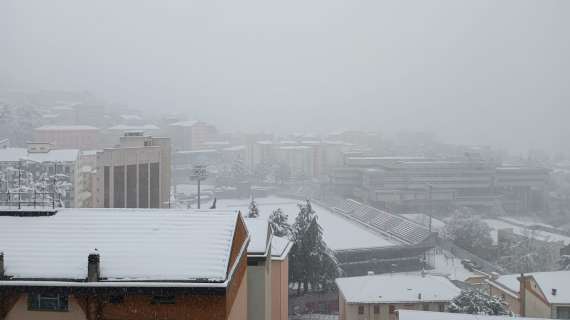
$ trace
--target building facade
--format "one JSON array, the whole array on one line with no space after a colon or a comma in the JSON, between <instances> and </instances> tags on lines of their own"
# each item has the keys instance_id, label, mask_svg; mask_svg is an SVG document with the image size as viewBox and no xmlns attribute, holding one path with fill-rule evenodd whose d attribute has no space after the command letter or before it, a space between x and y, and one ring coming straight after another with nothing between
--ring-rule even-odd
<instances>
[{"instance_id":1,"label":"building facade","mask_svg":"<svg viewBox=\"0 0 570 320\"><path fill-rule=\"evenodd\" d=\"M118 147L105 149L97 153L96 166L96 180L94 194L94 206L105 208L169 208L171 179L171 154L170 139L146 136L141 132L128 132L121 138Z\"/></svg>"}]
</instances>

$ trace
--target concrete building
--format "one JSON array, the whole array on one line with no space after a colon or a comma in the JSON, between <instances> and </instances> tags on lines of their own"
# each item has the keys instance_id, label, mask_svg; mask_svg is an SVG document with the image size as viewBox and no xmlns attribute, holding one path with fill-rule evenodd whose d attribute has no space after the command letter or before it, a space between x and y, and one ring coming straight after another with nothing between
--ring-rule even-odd
<instances>
[{"instance_id":1,"label":"concrete building","mask_svg":"<svg viewBox=\"0 0 570 320\"><path fill-rule=\"evenodd\" d=\"M0 210L0 241L2 248L0 255L0 319L7 320L69 320L115 319L134 320L146 319L199 320L248 320L247 250L249 235L239 212L214 210L205 211L150 209L127 210L123 209L63 209L56 211L27 211L29 216L23 219L13 218L22 212ZM22 239L35 239L23 246Z\"/></svg>"},{"instance_id":2,"label":"concrete building","mask_svg":"<svg viewBox=\"0 0 570 320\"><path fill-rule=\"evenodd\" d=\"M449 280L443 276L404 274L390 274L386 275L371 275L347 278L338 278L336 282L339 290L339 320L396 320L396 310L403 309L444 312L452 300L460 294L460 290Z\"/></svg>"},{"instance_id":3,"label":"concrete building","mask_svg":"<svg viewBox=\"0 0 570 320\"><path fill-rule=\"evenodd\" d=\"M213 125L200 121L179 121L168 125L168 133L172 140L172 145L175 150L194 150L200 148L202 144L209 141L213 141L217 133L216 129Z\"/></svg>"},{"instance_id":4,"label":"concrete building","mask_svg":"<svg viewBox=\"0 0 570 320\"><path fill-rule=\"evenodd\" d=\"M171 180L171 154L170 139L146 136L141 132L128 132L121 138L118 147L105 149L97 153L96 166L96 186L94 192L94 207L111 208L169 208Z\"/></svg>"},{"instance_id":5,"label":"concrete building","mask_svg":"<svg viewBox=\"0 0 570 320\"><path fill-rule=\"evenodd\" d=\"M453 206L467 206L489 211L496 209L498 203L506 212L519 213L538 211L544 208L545 189L549 178L549 173L547 169L495 163L472 157L456 158L394 157L353 156L345 157L344 165L331 173L331 181L338 192L346 196L355 197L374 204L375 206L399 213L422 212L429 210L447 210Z\"/></svg>"},{"instance_id":6,"label":"concrete building","mask_svg":"<svg viewBox=\"0 0 570 320\"><path fill-rule=\"evenodd\" d=\"M98 148L99 144L100 132L98 128L86 125L56 125L52 126L43 126L35 129L34 134L34 141L39 142L51 143L55 149L75 149L86 150Z\"/></svg>"},{"instance_id":7,"label":"concrete building","mask_svg":"<svg viewBox=\"0 0 570 320\"><path fill-rule=\"evenodd\" d=\"M312 147L299 145L283 145L276 148L277 161L288 166L293 178L305 179L314 177L315 171L315 163L314 150Z\"/></svg>"},{"instance_id":8,"label":"concrete building","mask_svg":"<svg viewBox=\"0 0 570 320\"><path fill-rule=\"evenodd\" d=\"M472 277L465 281L480 288L490 295L501 298L506 301L512 312L520 316L536 318L563 319L570 319L570 271L556 271L552 272L542 272L523 274L516 274L482 277Z\"/></svg>"}]
</instances>

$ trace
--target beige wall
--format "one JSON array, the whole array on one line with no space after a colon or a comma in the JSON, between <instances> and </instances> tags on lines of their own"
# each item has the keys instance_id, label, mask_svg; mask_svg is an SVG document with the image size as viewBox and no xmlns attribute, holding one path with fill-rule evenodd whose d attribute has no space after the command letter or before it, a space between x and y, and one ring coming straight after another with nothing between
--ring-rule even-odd
<instances>
[{"instance_id":1,"label":"beige wall","mask_svg":"<svg viewBox=\"0 0 570 320\"><path fill-rule=\"evenodd\" d=\"M396 320L396 313L390 314L390 304L379 304L379 313L375 314L374 311L374 304L346 304L341 294L339 298L339 312L341 320ZM408 310L423 310L424 303L416 303L412 304L392 304L395 306L395 310L403 309ZM429 307L428 311L438 312L440 303L426 303ZM358 314L359 306L364 306L364 314ZM447 302L445 304L447 310Z\"/></svg>"},{"instance_id":2,"label":"beige wall","mask_svg":"<svg viewBox=\"0 0 570 320\"><path fill-rule=\"evenodd\" d=\"M546 318L550 318L552 314L551 307L546 301L546 299L540 288L533 278L527 276L525 285L524 301L525 317Z\"/></svg>"},{"instance_id":3,"label":"beige wall","mask_svg":"<svg viewBox=\"0 0 570 320\"><path fill-rule=\"evenodd\" d=\"M520 299L516 298L502 290L493 286L489 286L489 295L502 299L506 302L509 307L510 311L517 315L521 315L520 304Z\"/></svg>"},{"instance_id":4,"label":"beige wall","mask_svg":"<svg viewBox=\"0 0 570 320\"><path fill-rule=\"evenodd\" d=\"M272 313L271 320L288 320L288 258L281 260L272 260L271 265L271 305Z\"/></svg>"},{"instance_id":5,"label":"beige wall","mask_svg":"<svg viewBox=\"0 0 570 320\"><path fill-rule=\"evenodd\" d=\"M248 281L247 280L247 273L245 273L234 302L228 315L228 320L248 320L247 315L248 317L248 298L247 293L248 295L247 285Z\"/></svg>"},{"instance_id":6,"label":"beige wall","mask_svg":"<svg viewBox=\"0 0 570 320\"><path fill-rule=\"evenodd\" d=\"M69 312L56 312L34 311L29 311L27 303L27 295L22 295L16 304L8 314L6 320L79 320L87 320L83 311L73 296L69 297Z\"/></svg>"}]
</instances>

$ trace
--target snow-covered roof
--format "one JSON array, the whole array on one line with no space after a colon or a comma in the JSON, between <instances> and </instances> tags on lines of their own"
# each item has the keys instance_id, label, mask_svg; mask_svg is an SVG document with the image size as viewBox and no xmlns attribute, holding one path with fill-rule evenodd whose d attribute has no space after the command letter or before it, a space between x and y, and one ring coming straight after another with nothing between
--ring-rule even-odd
<instances>
[{"instance_id":1,"label":"snow-covered roof","mask_svg":"<svg viewBox=\"0 0 570 320\"><path fill-rule=\"evenodd\" d=\"M547 272L527 273L526 276L532 276L535 280L544 294L549 303L554 304L570 304L570 271L553 271L551 272ZM519 278L521 274L511 274L509 275L503 275L499 277L494 281L514 292L519 293L520 289ZM556 295L553 295L552 289L556 289Z\"/></svg>"},{"instance_id":2,"label":"snow-covered roof","mask_svg":"<svg viewBox=\"0 0 570 320\"><path fill-rule=\"evenodd\" d=\"M285 259L288 255L291 248L293 244L293 242L286 238L273 236L272 238L271 245L271 251L272 259L275 260L281 260Z\"/></svg>"},{"instance_id":3,"label":"snow-covered roof","mask_svg":"<svg viewBox=\"0 0 570 320\"><path fill-rule=\"evenodd\" d=\"M511 320L514 319L510 316L490 316L486 315L464 314L453 313L439 312L421 311L415 310L406 310L402 309L397 311L399 320L507 320L507 319ZM518 317L515 319L523 319L546 320L543 318L534 318Z\"/></svg>"},{"instance_id":4,"label":"snow-covered roof","mask_svg":"<svg viewBox=\"0 0 570 320\"><path fill-rule=\"evenodd\" d=\"M181 121L173 123L172 123L168 126L186 127L191 127L198 123L198 121L190 120L186 120L188 121Z\"/></svg>"},{"instance_id":5,"label":"snow-covered roof","mask_svg":"<svg viewBox=\"0 0 570 320\"><path fill-rule=\"evenodd\" d=\"M536 230L522 226L511 223L506 221L495 219L483 219L484 222L487 223L492 230L491 235L496 243L498 239L498 230L505 229L512 229L515 234L522 236L528 237L539 240L549 242L555 242L562 241L566 245L570 244L570 237L554 233L541 230Z\"/></svg>"},{"instance_id":6,"label":"snow-covered roof","mask_svg":"<svg viewBox=\"0 0 570 320\"><path fill-rule=\"evenodd\" d=\"M161 129L157 126L152 124L138 125L131 125L119 124L121 125L116 125L109 128L107 129L109 130L124 131L136 131L143 130L141 131L148 130L159 130Z\"/></svg>"},{"instance_id":7,"label":"snow-covered roof","mask_svg":"<svg viewBox=\"0 0 570 320\"><path fill-rule=\"evenodd\" d=\"M350 304L359 303L405 303L428 302L448 302L460 294L460 289L455 286L451 281L444 277L432 275L408 274L386 274L382 275L370 275L357 277L341 278L336 279L337 286L344 297L346 302Z\"/></svg>"},{"instance_id":8,"label":"snow-covered roof","mask_svg":"<svg viewBox=\"0 0 570 320\"><path fill-rule=\"evenodd\" d=\"M142 120L142 117L138 116L140 115L130 114L124 114L119 116L124 120Z\"/></svg>"},{"instance_id":9,"label":"snow-covered roof","mask_svg":"<svg viewBox=\"0 0 570 320\"><path fill-rule=\"evenodd\" d=\"M248 256L267 256L268 251L271 247L271 236L268 220L261 218L247 218L243 220L245 220L246 226L250 235L250 242L248 248Z\"/></svg>"},{"instance_id":10,"label":"snow-covered roof","mask_svg":"<svg viewBox=\"0 0 570 320\"><path fill-rule=\"evenodd\" d=\"M49 152L28 153L28 149L24 148L6 148L4 149L0 149L0 162L9 162L26 161L26 160L34 162L73 162L77 160L80 151L76 149L58 149L47 151Z\"/></svg>"},{"instance_id":11,"label":"snow-covered roof","mask_svg":"<svg viewBox=\"0 0 570 320\"><path fill-rule=\"evenodd\" d=\"M123 281L167 281L196 282L223 282L227 280L231 250L238 214L236 210L216 210L140 209L62 209L53 216L45 217L22 217L0 216L0 251L4 251L5 274L14 280L23 279L48 280L59 279L70 280L87 278L87 256L96 249L101 255L101 277L104 282Z\"/></svg>"},{"instance_id":12,"label":"snow-covered roof","mask_svg":"<svg viewBox=\"0 0 570 320\"><path fill-rule=\"evenodd\" d=\"M48 126L42 126L35 129L35 130L40 131L69 131L88 130L98 130L98 128L93 126L83 125L50 125Z\"/></svg>"}]
</instances>

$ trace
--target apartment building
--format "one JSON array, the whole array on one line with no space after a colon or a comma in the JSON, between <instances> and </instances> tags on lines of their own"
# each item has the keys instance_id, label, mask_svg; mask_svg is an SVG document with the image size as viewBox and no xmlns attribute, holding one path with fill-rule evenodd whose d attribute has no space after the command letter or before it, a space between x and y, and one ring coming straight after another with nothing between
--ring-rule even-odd
<instances>
[{"instance_id":1,"label":"apartment building","mask_svg":"<svg viewBox=\"0 0 570 320\"><path fill-rule=\"evenodd\" d=\"M96 127L85 125L53 125L49 126L44 126L34 129L34 141L48 143L52 144L54 149L77 149L84 150L95 149L99 147L100 132L98 128Z\"/></svg>"},{"instance_id":2,"label":"apartment building","mask_svg":"<svg viewBox=\"0 0 570 320\"><path fill-rule=\"evenodd\" d=\"M372 275L344 278L337 278L336 283L339 290L339 320L396 320L396 310L402 309L444 312L452 300L460 294L460 290L451 281L444 277L424 274L392 274Z\"/></svg>"},{"instance_id":3,"label":"apartment building","mask_svg":"<svg viewBox=\"0 0 570 320\"><path fill-rule=\"evenodd\" d=\"M153 209L62 209L58 211L27 211L28 217L14 217L22 212L0 211L0 241L2 248L0 255L0 319L7 320L57 319L61 320L114 319L134 320L157 319L229 319L248 320L247 260L248 232L239 212L214 210L204 211ZM23 239L35 239L22 246Z\"/></svg>"},{"instance_id":4,"label":"apartment building","mask_svg":"<svg viewBox=\"0 0 570 320\"><path fill-rule=\"evenodd\" d=\"M132 131L124 134L120 139L120 144L113 148L107 148L97 153L96 166L96 178L94 194L94 206L101 208L164 208L169 207L171 179L171 154L170 139L147 136L142 131Z\"/></svg>"}]
</instances>

